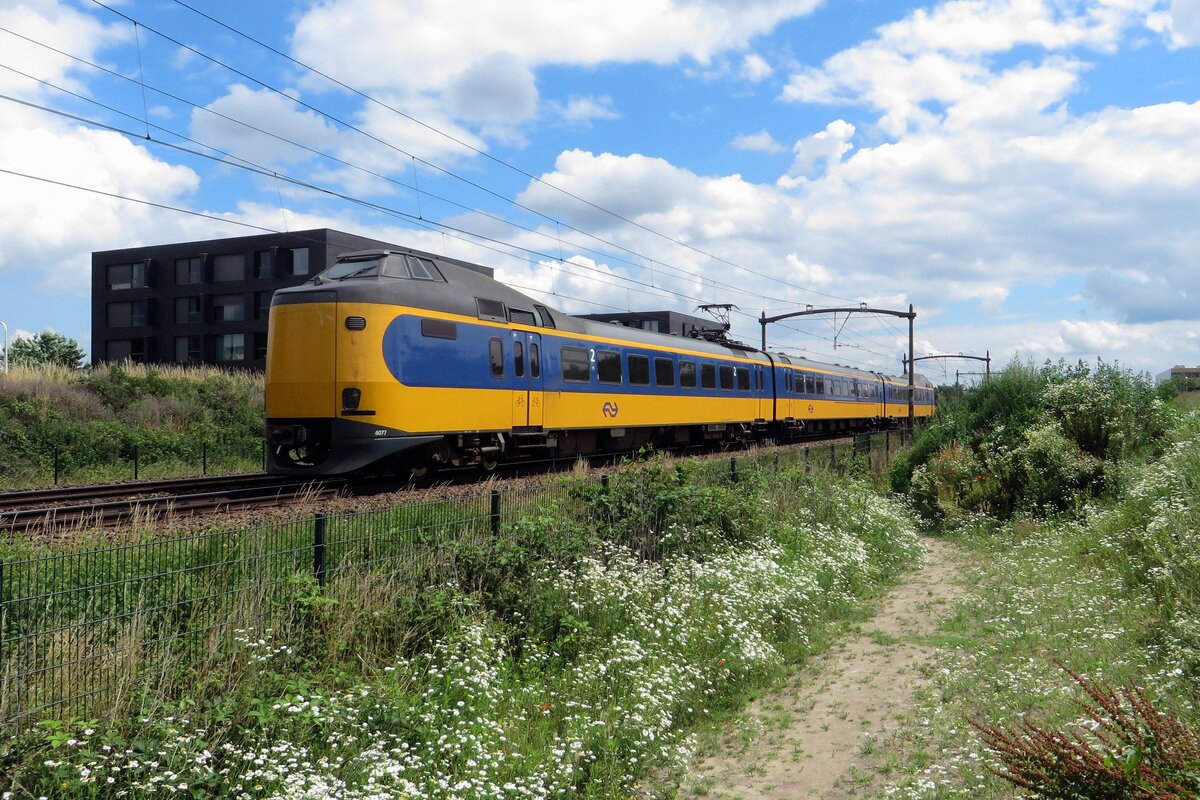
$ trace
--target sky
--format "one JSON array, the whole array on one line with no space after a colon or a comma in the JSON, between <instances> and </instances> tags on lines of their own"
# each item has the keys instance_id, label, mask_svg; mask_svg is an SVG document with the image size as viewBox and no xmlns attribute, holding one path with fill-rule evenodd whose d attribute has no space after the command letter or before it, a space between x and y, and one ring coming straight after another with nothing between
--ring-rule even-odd
<instances>
[{"instance_id":1,"label":"sky","mask_svg":"<svg viewBox=\"0 0 1200 800\"><path fill-rule=\"evenodd\" d=\"M50 329L90 345L90 260L92 251L326 226L492 266L503 281L569 313L672 309L692 313L700 304L730 304L734 338L757 344L760 316L842 306L915 311L915 355L990 355L993 363L1098 360L1152 373L1200 359L1200 0L505 0L262 0L0 0L0 318L14 336ZM907 320L886 315L842 313L792 318L766 327L770 349L899 374L907 347ZM930 359L917 366L937 384L984 366L968 359Z\"/></svg>"}]
</instances>

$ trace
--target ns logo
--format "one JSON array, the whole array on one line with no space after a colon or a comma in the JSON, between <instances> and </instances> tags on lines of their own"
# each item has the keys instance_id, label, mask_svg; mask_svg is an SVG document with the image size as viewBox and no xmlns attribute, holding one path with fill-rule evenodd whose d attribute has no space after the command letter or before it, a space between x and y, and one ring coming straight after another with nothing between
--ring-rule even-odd
<instances>
[{"instance_id":1,"label":"ns logo","mask_svg":"<svg viewBox=\"0 0 1200 800\"><path fill-rule=\"evenodd\" d=\"M616 418L619 412L619 408L617 403L610 401L604 403L602 409L602 413L605 417L612 418Z\"/></svg>"}]
</instances>

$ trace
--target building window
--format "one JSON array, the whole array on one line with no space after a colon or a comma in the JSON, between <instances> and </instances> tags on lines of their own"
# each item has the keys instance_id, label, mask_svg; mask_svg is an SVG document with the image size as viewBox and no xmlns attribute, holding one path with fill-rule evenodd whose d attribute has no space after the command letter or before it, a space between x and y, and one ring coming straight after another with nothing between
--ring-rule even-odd
<instances>
[{"instance_id":1,"label":"building window","mask_svg":"<svg viewBox=\"0 0 1200 800\"><path fill-rule=\"evenodd\" d=\"M634 385L648 386L650 382L649 357L641 355L628 355L629 384Z\"/></svg>"},{"instance_id":2,"label":"building window","mask_svg":"<svg viewBox=\"0 0 1200 800\"><path fill-rule=\"evenodd\" d=\"M107 326L111 328L144 326L148 324L149 301L145 300L120 303L111 303L107 304L106 314Z\"/></svg>"},{"instance_id":3,"label":"building window","mask_svg":"<svg viewBox=\"0 0 1200 800\"><path fill-rule=\"evenodd\" d=\"M254 335L254 358L257 360L265 360L267 355L268 334L265 332L256 332Z\"/></svg>"},{"instance_id":4,"label":"building window","mask_svg":"<svg viewBox=\"0 0 1200 800\"><path fill-rule=\"evenodd\" d=\"M197 363L203 361L202 346L202 337L198 335L175 337L175 361L178 363Z\"/></svg>"},{"instance_id":5,"label":"building window","mask_svg":"<svg viewBox=\"0 0 1200 800\"><path fill-rule=\"evenodd\" d=\"M144 262L112 265L107 266L107 284L109 290L118 290L147 288L149 284L148 277L148 265Z\"/></svg>"},{"instance_id":6,"label":"building window","mask_svg":"<svg viewBox=\"0 0 1200 800\"><path fill-rule=\"evenodd\" d=\"M564 381L585 383L590 382L590 368L587 350L581 348L563 347L561 351L562 374Z\"/></svg>"},{"instance_id":7,"label":"building window","mask_svg":"<svg viewBox=\"0 0 1200 800\"><path fill-rule=\"evenodd\" d=\"M107 343L106 349L107 361L114 362L127 360L132 362L143 363L147 359L145 350L146 340L141 338L121 340L112 340Z\"/></svg>"},{"instance_id":8,"label":"building window","mask_svg":"<svg viewBox=\"0 0 1200 800\"><path fill-rule=\"evenodd\" d=\"M305 275L309 274L309 248L296 248L290 250L291 258L291 275Z\"/></svg>"},{"instance_id":9,"label":"building window","mask_svg":"<svg viewBox=\"0 0 1200 800\"><path fill-rule=\"evenodd\" d=\"M641 329L652 332L660 332L660 320L643 320L641 323Z\"/></svg>"},{"instance_id":10,"label":"building window","mask_svg":"<svg viewBox=\"0 0 1200 800\"><path fill-rule=\"evenodd\" d=\"M189 285L203 283L203 257L196 257L180 258L175 260L175 279L176 285Z\"/></svg>"},{"instance_id":11,"label":"building window","mask_svg":"<svg viewBox=\"0 0 1200 800\"><path fill-rule=\"evenodd\" d=\"M270 306L273 295L273 291L260 291L254 293L254 319L268 319Z\"/></svg>"},{"instance_id":12,"label":"building window","mask_svg":"<svg viewBox=\"0 0 1200 800\"><path fill-rule=\"evenodd\" d=\"M218 362L237 361L245 361L244 334L238 333L236 334L221 334L216 336L216 352L215 357Z\"/></svg>"},{"instance_id":13,"label":"building window","mask_svg":"<svg viewBox=\"0 0 1200 800\"><path fill-rule=\"evenodd\" d=\"M240 254L219 255L214 260L214 282L225 282L240 281L245 279L245 255Z\"/></svg>"},{"instance_id":14,"label":"building window","mask_svg":"<svg viewBox=\"0 0 1200 800\"><path fill-rule=\"evenodd\" d=\"M502 377L504 373L504 367L502 341L498 338L489 338L489 356L490 368L492 377Z\"/></svg>"},{"instance_id":15,"label":"building window","mask_svg":"<svg viewBox=\"0 0 1200 800\"><path fill-rule=\"evenodd\" d=\"M176 297L175 304L175 322L179 324L203 322L203 298L200 296Z\"/></svg>"},{"instance_id":16,"label":"building window","mask_svg":"<svg viewBox=\"0 0 1200 800\"><path fill-rule=\"evenodd\" d=\"M256 278L270 278L274 276L273 265L273 254L272 250L261 250L254 253L254 273Z\"/></svg>"},{"instance_id":17,"label":"building window","mask_svg":"<svg viewBox=\"0 0 1200 800\"><path fill-rule=\"evenodd\" d=\"M213 299L213 312L214 321L240 321L245 319L243 295L237 294L230 294L228 295L216 295Z\"/></svg>"},{"instance_id":18,"label":"building window","mask_svg":"<svg viewBox=\"0 0 1200 800\"><path fill-rule=\"evenodd\" d=\"M612 351L598 351L596 357L598 382L603 383L620 384L622 380L621 358L619 353Z\"/></svg>"}]
</instances>

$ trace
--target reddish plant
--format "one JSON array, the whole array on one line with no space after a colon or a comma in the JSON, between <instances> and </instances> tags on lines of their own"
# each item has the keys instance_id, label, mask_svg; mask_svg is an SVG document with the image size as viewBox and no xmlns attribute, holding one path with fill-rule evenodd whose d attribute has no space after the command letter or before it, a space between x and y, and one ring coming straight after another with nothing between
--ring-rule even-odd
<instances>
[{"instance_id":1,"label":"reddish plant","mask_svg":"<svg viewBox=\"0 0 1200 800\"><path fill-rule=\"evenodd\" d=\"M1175 717L1158 710L1140 688L1115 687L1085 678L1059 661L1058 665L1069 674L1090 699L1078 701L1081 709L1094 724L1067 730L1048 730L1026 719L1010 725L987 725L973 719L968 722L979 731L986 746L998 756L1004 766L991 770L1010 782L1048 800L1194 800L1200 796L1200 735Z\"/></svg>"}]
</instances>

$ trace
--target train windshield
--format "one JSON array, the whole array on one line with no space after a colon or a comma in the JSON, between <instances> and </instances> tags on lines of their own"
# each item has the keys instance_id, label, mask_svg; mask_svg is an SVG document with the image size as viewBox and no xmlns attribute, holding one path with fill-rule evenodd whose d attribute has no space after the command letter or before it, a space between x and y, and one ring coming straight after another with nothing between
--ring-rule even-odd
<instances>
[{"instance_id":1,"label":"train windshield","mask_svg":"<svg viewBox=\"0 0 1200 800\"><path fill-rule=\"evenodd\" d=\"M383 255L376 255L367 257L342 260L336 263L319 276L324 280L341 280L351 278L373 277L381 275L392 277L408 278L409 276L403 257L394 257Z\"/></svg>"}]
</instances>

